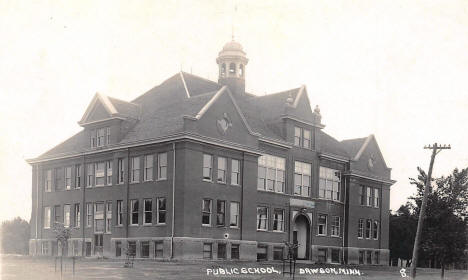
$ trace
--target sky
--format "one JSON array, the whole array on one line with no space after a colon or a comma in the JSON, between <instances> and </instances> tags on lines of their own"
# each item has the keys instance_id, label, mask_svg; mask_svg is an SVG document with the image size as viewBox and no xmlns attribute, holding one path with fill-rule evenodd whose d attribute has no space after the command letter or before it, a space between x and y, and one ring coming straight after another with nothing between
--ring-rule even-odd
<instances>
[{"instance_id":1,"label":"sky","mask_svg":"<svg viewBox=\"0 0 468 280\"><path fill-rule=\"evenodd\" d=\"M31 210L31 166L24 160L36 157L81 130L78 123L96 92L128 101L132 100L181 70L217 81L216 58L223 45L230 40L233 32L236 40L242 44L250 60L246 68L246 91L261 95L306 85L312 107L319 104L326 132L339 140L375 135L387 165L392 168L392 178L398 182L391 187L391 209L395 210L415 192L408 179L417 175L416 167L428 168L431 152L422 148L431 143L451 144L452 149L438 153L434 167L434 176L448 175L453 169L468 167L468 112L468 1L310 1L116 1L25 1L3 0L0 4L0 159L0 221L19 216L29 221Z\"/></svg>"}]
</instances>

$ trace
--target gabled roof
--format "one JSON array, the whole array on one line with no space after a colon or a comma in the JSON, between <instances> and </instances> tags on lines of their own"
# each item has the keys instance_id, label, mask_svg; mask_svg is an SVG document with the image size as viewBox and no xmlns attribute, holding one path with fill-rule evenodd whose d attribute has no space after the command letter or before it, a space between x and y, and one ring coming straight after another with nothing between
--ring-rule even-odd
<instances>
[{"instance_id":1,"label":"gabled roof","mask_svg":"<svg viewBox=\"0 0 468 280\"><path fill-rule=\"evenodd\" d=\"M140 106L136 104L128 102L107 96L97 92L88 106L82 118L78 123L82 126L86 125L93 122L99 121L101 120L91 120L89 119L98 104L102 106L105 110L107 114L107 119L114 118L129 118L138 119L140 112Z\"/></svg>"},{"instance_id":2,"label":"gabled roof","mask_svg":"<svg viewBox=\"0 0 468 280\"><path fill-rule=\"evenodd\" d=\"M129 145L172 135L177 135L184 132L184 115L195 120L213 104L217 97L223 94L228 94L232 100L247 129L252 135L279 143L285 143L282 124L284 116L290 116L307 123L317 123L317 117L311 109L305 86L263 96L258 96L251 94L240 96L232 94L228 88L217 83L185 72L179 72L130 102L120 100L100 94L96 94L79 124L86 124L86 119L98 101L110 116L123 118L127 122L121 140L115 145ZM42 155L36 159L46 159L59 154L78 153L91 150L89 136L83 130ZM321 152L347 158L352 156L347 147L351 142L344 141L340 142L319 129L319 137L321 137Z\"/></svg>"},{"instance_id":3,"label":"gabled roof","mask_svg":"<svg viewBox=\"0 0 468 280\"><path fill-rule=\"evenodd\" d=\"M358 154L359 151L363 148L364 144L369 137L366 137L362 138L348 139L341 141L342 147L346 150L348 154L351 159L355 159Z\"/></svg>"}]
</instances>

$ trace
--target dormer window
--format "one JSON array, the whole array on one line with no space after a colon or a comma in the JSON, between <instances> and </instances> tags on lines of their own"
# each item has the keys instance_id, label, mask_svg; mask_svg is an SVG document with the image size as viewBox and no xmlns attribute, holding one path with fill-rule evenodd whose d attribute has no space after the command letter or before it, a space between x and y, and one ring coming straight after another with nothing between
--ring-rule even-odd
<instances>
[{"instance_id":1,"label":"dormer window","mask_svg":"<svg viewBox=\"0 0 468 280\"><path fill-rule=\"evenodd\" d=\"M93 148L98 147L102 147L106 145L110 144L110 127L102 127L104 128L99 128L91 132L91 147Z\"/></svg>"}]
</instances>

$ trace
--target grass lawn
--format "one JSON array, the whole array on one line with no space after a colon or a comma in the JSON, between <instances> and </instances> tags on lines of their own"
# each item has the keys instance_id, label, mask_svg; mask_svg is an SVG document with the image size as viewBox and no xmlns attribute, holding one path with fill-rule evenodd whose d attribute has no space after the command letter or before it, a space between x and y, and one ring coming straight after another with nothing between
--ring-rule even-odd
<instances>
[{"instance_id":1,"label":"grass lawn","mask_svg":"<svg viewBox=\"0 0 468 280\"><path fill-rule=\"evenodd\" d=\"M160 262L149 260L136 260L133 268L124 268L124 261L89 259L77 259L75 265L75 275L72 274L72 263L70 259L64 260L63 265L63 279L175 279L269 279L288 279L290 275L281 275L282 267L281 263L275 263L257 262L253 263L241 262L194 262L184 261ZM19 256L0 256L1 263L0 274L2 280L15 279L23 279L46 280L60 279L60 260L57 261L57 272L55 272L55 265L54 258ZM352 267L360 270L361 275L343 275L299 274L300 269L328 268L333 268L337 271L345 266L318 266L310 264L299 264L296 269L296 279L379 279L383 280L392 279L402 279L399 268L395 267ZM440 279L440 271L433 269L418 269L418 279ZM468 279L468 271L446 271L446 279ZM239 274L224 275L220 274L219 267L234 273L237 271ZM218 272L218 275L207 275L207 271ZM242 269L248 274L241 274Z\"/></svg>"}]
</instances>

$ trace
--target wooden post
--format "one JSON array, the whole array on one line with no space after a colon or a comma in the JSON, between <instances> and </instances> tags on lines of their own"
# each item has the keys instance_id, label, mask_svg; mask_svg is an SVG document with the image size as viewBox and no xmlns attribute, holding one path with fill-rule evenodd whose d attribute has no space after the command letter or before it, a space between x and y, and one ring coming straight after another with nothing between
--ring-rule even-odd
<instances>
[{"instance_id":1,"label":"wooden post","mask_svg":"<svg viewBox=\"0 0 468 280\"><path fill-rule=\"evenodd\" d=\"M424 149L432 149L431 159L427 176L424 189L424 193L420 211L419 216L417 230L414 243L412 260L411 265L411 278L414 279L416 278L416 268L418 261L418 253L422 231L423 224L425 216L425 212L427 201L427 197L429 193L430 186L433 167L435 157L439 150L446 149L451 149L450 145L446 146L439 145L436 143L431 146L429 145L424 147Z\"/></svg>"}]
</instances>

